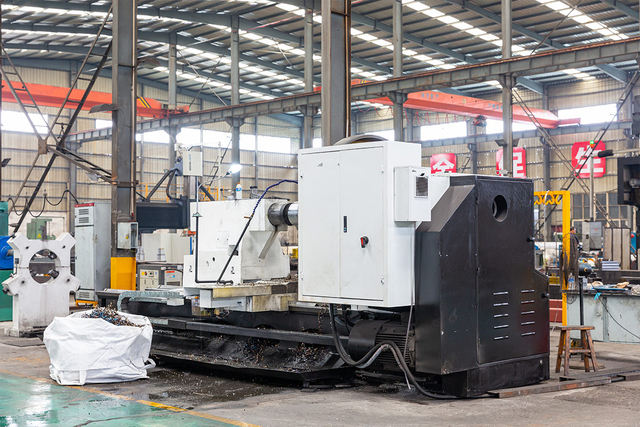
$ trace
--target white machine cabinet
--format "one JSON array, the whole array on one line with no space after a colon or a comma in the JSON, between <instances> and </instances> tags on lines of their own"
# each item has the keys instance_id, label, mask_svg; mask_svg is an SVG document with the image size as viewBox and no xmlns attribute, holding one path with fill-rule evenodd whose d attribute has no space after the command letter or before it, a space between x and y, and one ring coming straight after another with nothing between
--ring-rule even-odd
<instances>
[{"instance_id":1,"label":"white machine cabinet","mask_svg":"<svg viewBox=\"0 0 640 427\"><path fill-rule=\"evenodd\" d=\"M299 297L301 301L391 307L411 305L414 285L414 270L413 265L416 220L430 221L430 204L424 190L416 197L416 184L412 182L418 176L425 180L426 169L421 168L421 145L412 143L384 141L343 145L301 150L299 154ZM394 185L396 173L410 185L396 190ZM402 197L394 197L394 191L400 191ZM409 208L409 204L415 202L417 207ZM396 213L396 204L401 204Z\"/></svg>"},{"instance_id":2,"label":"white machine cabinet","mask_svg":"<svg viewBox=\"0 0 640 427\"><path fill-rule=\"evenodd\" d=\"M110 288L111 207L110 202L95 202L75 205L75 236L76 240L75 251L75 275L80 281L80 286L76 294L76 299L86 301L96 301L95 291L100 291Z\"/></svg>"}]
</instances>

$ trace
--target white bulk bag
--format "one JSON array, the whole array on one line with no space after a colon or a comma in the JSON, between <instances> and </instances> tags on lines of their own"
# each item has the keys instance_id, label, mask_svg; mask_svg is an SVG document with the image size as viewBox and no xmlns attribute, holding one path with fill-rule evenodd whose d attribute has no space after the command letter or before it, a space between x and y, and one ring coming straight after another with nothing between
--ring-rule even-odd
<instances>
[{"instance_id":1,"label":"white bulk bag","mask_svg":"<svg viewBox=\"0 0 640 427\"><path fill-rule=\"evenodd\" d=\"M50 377L62 385L82 385L86 383L104 383L130 381L148 377L147 369L155 367L155 363L149 359L153 330L150 322L147 317L118 312L122 316L135 324L145 326L118 326L98 318L83 318L83 314L92 312L89 310L72 314L67 317L56 317L44 332L44 342L50 357Z\"/></svg>"}]
</instances>

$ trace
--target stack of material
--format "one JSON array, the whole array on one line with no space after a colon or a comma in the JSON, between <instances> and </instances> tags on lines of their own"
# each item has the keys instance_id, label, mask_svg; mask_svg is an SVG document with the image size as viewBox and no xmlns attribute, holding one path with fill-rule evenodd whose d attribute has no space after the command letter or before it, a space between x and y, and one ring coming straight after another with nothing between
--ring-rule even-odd
<instances>
[{"instance_id":1,"label":"stack of material","mask_svg":"<svg viewBox=\"0 0 640 427\"><path fill-rule=\"evenodd\" d=\"M620 266L618 261L604 261L603 259L602 264L602 271L618 271L620 270Z\"/></svg>"}]
</instances>

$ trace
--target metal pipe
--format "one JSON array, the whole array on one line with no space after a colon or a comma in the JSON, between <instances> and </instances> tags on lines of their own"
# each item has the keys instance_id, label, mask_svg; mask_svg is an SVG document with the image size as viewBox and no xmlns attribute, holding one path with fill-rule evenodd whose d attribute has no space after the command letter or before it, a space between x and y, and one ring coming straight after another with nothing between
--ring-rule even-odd
<instances>
[{"instance_id":1,"label":"metal pipe","mask_svg":"<svg viewBox=\"0 0 640 427\"><path fill-rule=\"evenodd\" d=\"M512 90L513 86L511 77L506 74L501 82L503 87L502 92L503 118L503 138L506 144L503 150L503 169L507 171L506 176L513 176L513 145L512 122L513 117L512 104ZM511 0L502 0L502 60L511 58L512 54L512 4Z\"/></svg>"},{"instance_id":2,"label":"metal pipe","mask_svg":"<svg viewBox=\"0 0 640 427\"><path fill-rule=\"evenodd\" d=\"M589 158L589 171L590 193L589 207L590 209L590 221L595 221L595 205L594 201L595 197L594 190L594 165L593 150Z\"/></svg>"}]
</instances>

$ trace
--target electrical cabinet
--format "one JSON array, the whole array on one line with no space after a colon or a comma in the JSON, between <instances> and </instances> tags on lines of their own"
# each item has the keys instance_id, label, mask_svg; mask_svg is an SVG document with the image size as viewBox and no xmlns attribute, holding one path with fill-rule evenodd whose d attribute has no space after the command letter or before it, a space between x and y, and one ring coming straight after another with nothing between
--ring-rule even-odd
<instances>
[{"instance_id":1,"label":"electrical cabinet","mask_svg":"<svg viewBox=\"0 0 640 427\"><path fill-rule=\"evenodd\" d=\"M76 240L75 251L76 256L75 269L75 275L80 281L80 286L76 294L76 299L86 301L96 301L95 291L101 291L110 287L111 207L110 202L95 202L75 205L75 236Z\"/></svg>"},{"instance_id":2,"label":"electrical cabinet","mask_svg":"<svg viewBox=\"0 0 640 427\"><path fill-rule=\"evenodd\" d=\"M395 219L396 191L415 193L415 179L421 160L421 145L411 143L382 141L307 149L299 151L299 297L301 301L393 307L411 305L414 282L413 259L415 232L415 220L429 220L430 205L426 201L422 208L401 222ZM414 166L407 172L405 188L395 188L395 167ZM414 185L409 185L411 176L414 180Z\"/></svg>"},{"instance_id":3,"label":"electrical cabinet","mask_svg":"<svg viewBox=\"0 0 640 427\"><path fill-rule=\"evenodd\" d=\"M117 249L125 249L129 250L133 249L137 249L138 245L138 226L137 222L122 222L117 224Z\"/></svg>"}]
</instances>

